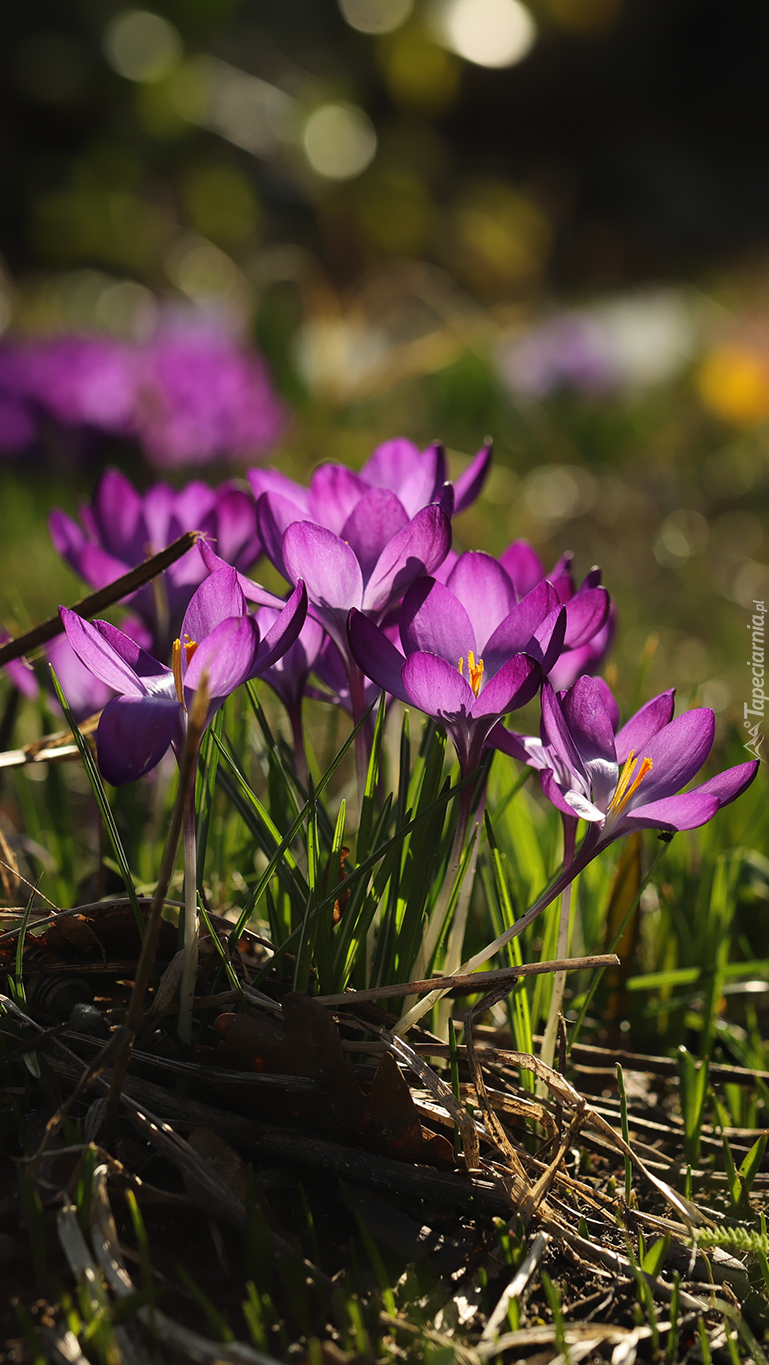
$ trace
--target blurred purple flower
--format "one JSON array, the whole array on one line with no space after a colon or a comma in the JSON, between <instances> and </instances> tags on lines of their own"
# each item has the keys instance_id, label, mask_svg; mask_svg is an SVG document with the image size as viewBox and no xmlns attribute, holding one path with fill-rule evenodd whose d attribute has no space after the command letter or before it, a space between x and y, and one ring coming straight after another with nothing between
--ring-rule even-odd
<instances>
[{"instance_id":1,"label":"blurred purple flower","mask_svg":"<svg viewBox=\"0 0 769 1365\"><path fill-rule=\"evenodd\" d=\"M480 552L468 552L458 559L445 585L430 577L418 578L407 591L400 609L399 624L402 652L362 613L352 610L349 620L350 649L363 672L388 692L433 717L448 730L457 751L463 776L477 767L486 738L501 716L525 704L535 693L542 677L561 650L567 615L550 583L540 584L519 602L508 574L494 558Z\"/></svg>"},{"instance_id":2,"label":"blurred purple flower","mask_svg":"<svg viewBox=\"0 0 769 1365\"><path fill-rule=\"evenodd\" d=\"M29 700L36 700L39 693L39 685L34 670L24 657L13 660L5 665L2 671L6 673L14 687ZM13 637L4 629L0 627L0 646L8 643Z\"/></svg>"},{"instance_id":3,"label":"blurred purple flower","mask_svg":"<svg viewBox=\"0 0 769 1365\"><path fill-rule=\"evenodd\" d=\"M219 458L236 459L257 455L273 446L286 426L286 410L273 391L264 361L257 355L243 351L227 338L200 337L159 339L143 355L136 418L137 431L152 464L161 468L207 463Z\"/></svg>"},{"instance_id":4,"label":"blurred purple flower","mask_svg":"<svg viewBox=\"0 0 769 1365\"><path fill-rule=\"evenodd\" d=\"M35 439L36 410L67 426L85 426L141 441L150 462L163 468L256 456L274 444L285 425L286 411L274 392L262 358L239 347L228 337L202 333L161 332L149 344L137 345L102 336L67 335L5 345L0 354L0 419L5 411L5 439L0 428L0 447L15 452Z\"/></svg>"},{"instance_id":5,"label":"blurred purple flower","mask_svg":"<svg viewBox=\"0 0 769 1365\"><path fill-rule=\"evenodd\" d=\"M56 549L84 581L96 590L115 580L152 554L158 552L187 530L198 530L215 541L224 560L241 570L249 567L262 551L256 530L256 511L250 493L228 482L215 489L195 480L178 492L165 484L155 484L142 496L119 470L110 469L101 477L92 502L81 507L82 528L63 512L55 509L49 516L49 529ZM128 599L151 633L151 647L163 656L180 629L181 619L197 586L204 580L208 571L196 547L168 568L163 578L140 589Z\"/></svg>"},{"instance_id":6,"label":"blurred purple flower","mask_svg":"<svg viewBox=\"0 0 769 1365\"><path fill-rule=\"evenodd\" d=\"M184 738L187 709L205 673L209 700L207 724L229 695L246 679L259 675L281 657L296 639L306 616L306 591L299 584L278 618L262 639L256 621L249 615L234 569L222 569L205 580L193 597L182 622L181 638L174 642L172 669L164 666L116 628L103 621L87 622L69 609L59 608L68 640L83 664L99 679L118 694L104 708L97 732L97 756L103 776L116 786L134 780L153 768L172 744L178 757Z\"/></svg>"},{"instance_id":7,"label":"blurred purple flower","mask_svg":"<svg viewBox=\"0 0 769 1365\"><path fill-rule=\"evenodd\" d=\"M574 311L559 314L547 320L505 349L500 358L500 367L503 379L515 393L525 398L539 400L560 388L569 388L592 396L608 392L616 383L616 373L599 326L587 314Z\"/></svg>"}]
</instances>

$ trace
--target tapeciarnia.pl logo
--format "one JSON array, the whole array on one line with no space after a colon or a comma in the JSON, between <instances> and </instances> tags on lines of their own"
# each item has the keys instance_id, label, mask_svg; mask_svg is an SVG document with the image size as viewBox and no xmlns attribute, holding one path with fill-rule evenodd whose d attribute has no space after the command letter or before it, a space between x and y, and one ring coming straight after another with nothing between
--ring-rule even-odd
<instances>
[{"instance_id":1,"label":"tapeciarnia.pl logo","mask_svg":"<svg viewBox=\"0 0 769 1365\"><path fill-rule=\"evenodd\" d=\"M752 605L755 610L746 628L751 632L752 652L748 664L752 671L751 701L744 703L744 727L750 735L744 746L754 758L759 759L765 757L759 752L764 740L760 722L764 718L767 698L764 688L765 678L765 636L764 623L766 615L765 603L754 599ZM751 717L758 717L752 725Z\"/></svg>"}]
</instances>

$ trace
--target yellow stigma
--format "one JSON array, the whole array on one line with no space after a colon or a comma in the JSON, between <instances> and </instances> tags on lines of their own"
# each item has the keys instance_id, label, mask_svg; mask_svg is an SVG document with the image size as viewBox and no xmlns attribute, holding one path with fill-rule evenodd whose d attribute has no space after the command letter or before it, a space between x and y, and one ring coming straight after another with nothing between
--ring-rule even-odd
<instances>
[{"instance_id":1,"label":"yellow stigma","mask_svg":"<svg viewBox=\"0 0 769 1365\"><path fill-rule=\"evenodd\" d=\"M175 683L177 698L182 705L186 707L184 699L182 669L182 649L184 650L186 663L189 663L197 648L197 642L191 641L187 635L183 645L178 637L174 642L172 648L172 669Z\"/></svg>"},{"instance_id":2,"label":"yellow stigma","mask_svg":"<svg viewBox=\"0 0 769 1365\"><path fill-rule=\"evenodd\" d=\"M614 817L618 816L626 806L648 772L652 770L653 766L652 760L645 756L641 762L638 772L634 775L638 761L634 756L634 751L631 750L621 772L616 789L607 809L607 815Z\"/></svg>"},{"instance_id":3,"label":"yellow stigma","mask_svg":"<svg viewBox=\"0 0 769 1365\"><path fill-rule=\"evenodd\" d=\"M482 681L484 666L483 660L479 658L478 662L476 663L473 651L469 651L468 656L468 668L470 685L475 697L478 697ZM464 656L458 660L458 671L464 675Z\"/></svg>"}]
</instances>

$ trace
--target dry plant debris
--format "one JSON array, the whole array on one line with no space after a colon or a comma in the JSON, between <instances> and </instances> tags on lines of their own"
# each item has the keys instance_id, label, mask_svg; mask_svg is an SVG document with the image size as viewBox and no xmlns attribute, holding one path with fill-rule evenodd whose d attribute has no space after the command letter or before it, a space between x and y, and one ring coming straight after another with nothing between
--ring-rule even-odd
<instances>
[{"instance_id":1,"label":"dry plant debris","mask_svg":"<svg viewBox=\"0 0 769 1365\"><path fill-rule=\"evenodd\" d=\"M30 997L23 1011L8 994L0 998L5 1133L17 1125L25 1141L0 1193L0 1249L15 1306L5 1317L12 1361L40 1358L40 1342L52 1361L82 1362L83 1327L98 1360L352 1361L382 1359L571 1361L735 1358L767 1359L759 1342L769 1318L761 1287L769 1278L769 1244L757 1211L768 1182L760 1131L702 1128L703 1149L724 1146L742 1169L758 1142L749 1185L729 1206L729 1175L686 1166L682 1122L671 1101L647 1103L649 1075L664 1087L667 1059L628 1057L636 1083L628 1102L613 1094L592 1095L476 1020L514 985L510 972L482 974L490 991L464 1016L464 1043L453 1048L417 1028L408 1040L393 1034L381 991L350 991L322 1002L268 978L259 992L248 986L242 954L229 954L235 991L212 991L229 924L213 920L220 947L202 939L195 1012L211 1042L185 1058L172 1025L179 964L172 925L162 922L157 978L121 1081L117 1071L139 945L138 929L125 901L41 917L25 946ZM577 1048L583 1081L610 1076L614 1053ZM10 974L22 921L0 938L5 975ZM36 994L34 968L43 961L47 988ZM112 1132L106 1124L117 1084L119 1111ZM391 993L409 994L435 986L432 978ZM722 1067L724 1078L745 1084L739 1068ZM86 983L88 999L72 997L71 982ZM70 984L70 994L51 991L50 982Z\"/></svg>"}]
</instances>

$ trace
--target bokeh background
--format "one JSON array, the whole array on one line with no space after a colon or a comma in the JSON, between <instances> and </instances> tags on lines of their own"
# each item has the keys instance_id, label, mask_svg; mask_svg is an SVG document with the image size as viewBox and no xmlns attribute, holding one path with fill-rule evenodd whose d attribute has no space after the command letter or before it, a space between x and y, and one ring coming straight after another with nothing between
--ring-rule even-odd
<instances>
[{"instance_id":1,"label":"bokeh background","mask_svg":"<svg viewBox=\"0 0 769 1365\"><path fill-rule=\"evenodd\" d=\"M262 460L302 476L322 458L360 464L377 442L396 435L444 440L456 465L492 434L497 465L481 501L456 524L463 545L501 551L513 537L528 536L548 565L571 548L579 578L596 561L618 605L620 629L609 674L628 701L645 669L645 692L677 683L682 699L711 705L735 744L749 690L745 631L752 601L769 596L769 179L767 175L769 10L744 0L316 0L171 0L144 10L98 0L25 0L4 16L0 148L0 621L15 634L80 591L49 545L44 516L53 504L72 509L111 462L139 481L224 478Z\"/></svg>"}]
</instances>

